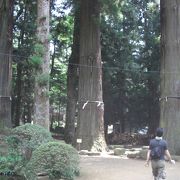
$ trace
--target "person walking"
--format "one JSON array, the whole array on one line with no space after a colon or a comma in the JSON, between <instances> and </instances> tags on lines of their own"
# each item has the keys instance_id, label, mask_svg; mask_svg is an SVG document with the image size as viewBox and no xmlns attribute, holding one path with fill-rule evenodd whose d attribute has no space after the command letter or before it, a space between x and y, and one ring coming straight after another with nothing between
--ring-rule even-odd
<instances>
[{"instance_id":1,"label":"person walking","mask_svg":"<svg viewBox=\"0 0 180 180\"><path fill-rule=\"evenodd\" d=\"M167 157L169 161L173 164L175 164L175 161L173 160L172 159L169 151L167 147L167 142L162 138L163 136L163 128L157 128L156 132L156 136L154 139L150 140L149 149L147 153L146 166L149 166L149 163L151 159L151 164L153 176L154 176L154 180L162 180L166 179L165 162L165 156Z\"/></svg>"}]
</instances>

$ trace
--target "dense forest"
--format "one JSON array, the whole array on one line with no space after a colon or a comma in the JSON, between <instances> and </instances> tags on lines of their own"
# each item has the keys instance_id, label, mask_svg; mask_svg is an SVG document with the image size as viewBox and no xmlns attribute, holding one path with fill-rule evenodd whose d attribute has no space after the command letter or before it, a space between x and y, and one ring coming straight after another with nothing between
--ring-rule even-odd
<instances>
[{"instance_id":1,"label":"dense forest","mask_svg":"<svg viewBox=\"0 0 180 180\"><path fill-rule=\"evenodd\" d=\"M52 132L63 133L66 142L75 145L77 139L82 140L81 149L94 149L102 151L106 146L109 130L112 126L112 134L137 133L145 129L149 135L153 135L156 129L160 125L165 128L165 137L169 140L170 148L176 154L180 153L180 145L177 140L180 136L179 125L179 91L180 85L178 77L179 67L179 21L178 10L180 2L173 0L164 0L160 2L155 0L40 0L0 0L0 119L0 128L6 127L13 128L28 123L39 124Z\"/></svg>"}]
</instances>

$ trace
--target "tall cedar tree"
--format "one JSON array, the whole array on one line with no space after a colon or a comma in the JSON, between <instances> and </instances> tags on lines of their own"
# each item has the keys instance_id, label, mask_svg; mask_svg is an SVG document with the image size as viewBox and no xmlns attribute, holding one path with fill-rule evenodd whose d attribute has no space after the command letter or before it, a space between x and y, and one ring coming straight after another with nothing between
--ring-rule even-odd
<instances>
[{"instance_id":1,"label":"tall cedar tree","mask_svg":"<svg viewBox=\"0 0 180 180\"><path fill-rule=\"evenodd\" d=\"M40 51L35 55L42 55L42 60L38 67L36 71L35 94L35 108L34 123L37 124L41 125L46 128L49 129L49 95L48 97L49 91L49 63L50 59L49 48L49 19L50 5L50 1L48 0L38 0L38 7L37 28L37 43L38 47L36 51Z\"/></svg>"},{"instance_id":2,"label":"tall cedar tree","mask_svg":"<svg viewBox=\"0 0 180 180\"><path fill-rule=\"evenodd\" d=\"M7 126L7 127L11 127L12 126L11 119L11 84L12 72L11 68L12 64L12 55L11 57L12 51L12 38L13 10L13 4L14 4L13 0L0 0L0 50L0 126L1 128Z\"/></svg>"},{"instance_id":3,"label":"tall cedar tree","mask_svg":"<svg viewBox=\"0 0 180 180\"><path fill-rule=\"evenodd\" d=\"M77 138L83 139L80 147L81 149L96 150L100 151L104 150L105 146L104 131L104 117L103 119L104 111L104 106L102 96L102 70L101 57L100 34L100 5L98 0L81 0L80 9L80 54L79 77L78 100L78 115L77 134Z\"/></svg>"},{"instance_id":4,"label":"tall cedar tree","mask_svg":"<svg viewBox=\"0 0 180 180\"><path fill-rule=\"evenodd\" d=\"M160 121L161 125L165 130L165 138L167 139L170 150L172 154L176 154L180 155L180 143L179 139L180 135L180 113L179 109L180 105L180 72L179 74L180 66L179 58L180 56L180 28L179 24L180 20L179 12L180 6L180 1L172 0L171 1L167 0L162 0L161 3L161 102L160 109L161 107Z\"/></svg>"}]
</instances>

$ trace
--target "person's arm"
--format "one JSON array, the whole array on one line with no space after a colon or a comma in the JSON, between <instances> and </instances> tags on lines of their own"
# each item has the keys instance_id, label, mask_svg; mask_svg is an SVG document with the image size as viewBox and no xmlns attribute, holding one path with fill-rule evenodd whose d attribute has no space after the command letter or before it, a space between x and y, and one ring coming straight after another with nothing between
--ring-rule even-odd
<instances>
[{"instance_id":1,"label":"person's arm","mask_svg":"<svg viewBox=\"0 0 180 180\"><path fill-rule=\"evenodd\" d=\"M165 154L169 161L173 164L175 164L175 162L176 161L172 160L169 150L167 150L169 149L165 150Z\"/></svg>"},{"instance_id":2,"label":"person's arm","mask_svg":"<svg viewBox=\"0 0 180 180\"><path fill-rule=\"evenodd\" d=\"M149 165L150 157L151 150L149 149L147 153L146 164L147 167Z\"/></svg>"},{"instance_id":3,"label":"person's arm","mask_svg":"<svg viewBox=\"0 0 180 180\"><path fill-rule=\"evenodd\" d=\"M169 161L173 160L172 159L168 149L166 151L165 149L165 154Z\"/></svg>"}]
</instances>

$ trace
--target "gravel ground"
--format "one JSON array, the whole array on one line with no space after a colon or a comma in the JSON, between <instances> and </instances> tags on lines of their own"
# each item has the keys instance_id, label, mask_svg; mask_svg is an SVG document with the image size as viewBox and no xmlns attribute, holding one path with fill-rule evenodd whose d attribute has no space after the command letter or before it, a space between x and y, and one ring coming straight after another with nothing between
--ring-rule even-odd
<instances>
[{"instance_id":1,"label":"gravel ground","mask_svg":"<svg viewBox=\"0 0 180 180\"><path fill-rule=\"evenodd\" d=\"M78 180L153 180L153 177L151 173L151 166L147 167L144 166L145 162L146 161L140 160L122 158L114 156L110 156L106 155L107 156L99 156L93 157L85 156L81 156L80 167L81 168L80 172L80 176L75 179ZM180 180L180 164L178 161L175 166L171 164L167 163L166 162L167 180Z\"/></svg>"}]
</instances>

